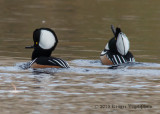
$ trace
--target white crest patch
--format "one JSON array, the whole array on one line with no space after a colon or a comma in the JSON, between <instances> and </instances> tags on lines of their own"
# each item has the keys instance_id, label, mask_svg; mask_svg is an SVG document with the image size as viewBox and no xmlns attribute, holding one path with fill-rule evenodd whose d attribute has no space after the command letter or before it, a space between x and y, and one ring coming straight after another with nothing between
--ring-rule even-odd
<instances>
[{"instance_id":1,"label":"white crest patch","mask_svg":"<svg viewBox=\"0 0 160 114\"><path fill-rule=\"evenodd\" d=\"M118 35L116 44L118 52L123 55L126 55L128 53L129 49L130 46L129 41L127 37L124 33L120 32L122 33L118 33L120 34Z\"/></svg>"},{"instance_id":2,"label":"white crest patch","mask_svg":"<svg viewBox=\"0 0 160 114\"><path fill-rule=\"evenodd\" d=\"M39 46L44 49L49 49L53 47L55 45L56 41L55 37L52 32L51 32L47 30L41 30L40 37Z\"/></svg>"}]
</instances>

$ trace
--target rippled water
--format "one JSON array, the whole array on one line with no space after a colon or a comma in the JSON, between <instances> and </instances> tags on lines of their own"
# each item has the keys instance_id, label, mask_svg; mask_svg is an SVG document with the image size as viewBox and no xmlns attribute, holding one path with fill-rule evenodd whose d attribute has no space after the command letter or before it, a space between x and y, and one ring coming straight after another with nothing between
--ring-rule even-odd
<instances>
[{"instance_id":1,"label":"rippled water","mask_svg":"<svg viewBox=\"0 0 160 114\"><path fill-rule=\"evenodd\" d=\"M160 12L159 1L143 0L140 1L136 0L129 1L125 0L118 1L114 0L47 0L39 0L38 2L35 0L16 0L12 1L6 0L1 0L0 5L1 9L0 14L0 87L0 112L3 114L51 114L55 113L64 114L78 113L82 114L131 113L160 113L160 96L160 83L160 59L159 48ZM33 44L32 39L32 33L34 29L41 27L49 27L55 30L59 39L59 43L56 49L52 54L53 56L62 58L68 61L71 67L70 69L30 69L24 70L19 67L29 60L33 50L25 50L24 46ZM113 24L116 26L120 26L129 38L131 45L131 50L135 57L137 62L134 64L123 65L114 67L101 65L99 58L100 53L109 39L113 36L109 26Z\"/></svg>"}]
</instances>

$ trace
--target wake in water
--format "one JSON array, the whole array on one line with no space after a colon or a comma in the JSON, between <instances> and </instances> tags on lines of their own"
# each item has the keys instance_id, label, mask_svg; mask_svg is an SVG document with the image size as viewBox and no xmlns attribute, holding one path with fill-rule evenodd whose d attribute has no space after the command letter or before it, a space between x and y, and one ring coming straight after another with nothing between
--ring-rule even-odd
<instances>
[{"instance_id":1,"label":"wake in water","mask_svg":"<svg viewBox=\"0 0 160 114\"><path fill-rule=\"evenodd\" d=\"M138 62L132 63L127 63L119 65L102 65L100 61L98 60L75 60L71 61L71 63L72 66L70 70L67 71L69 72L82 74L101 74L122 75L143 76L159 76L160 74L160 64L154 63L142 63Z\"/></svg>"},{"instance_id":2,"label":"wake in water","mask_svg":"<svg viewBox=\"0 0 160 114\"><path fill-rule=\"evenodd\" d=\"M113 75L120 75L143 76L159 76L160 74L160 64L154 63L141 63L137 62L133 63L128 63L120 65L112 65L114 66L108 65L102 65L100 61L101 60L89 60L77 59L79 60L75 60L68 62L70 63L70 67L69 69L65 69L57 68L59 69L53 68L37 69L33 69L31 68L27 69L26 65L29 63L18 63L14 66L0 66L0 71L3 71L0 74L8 72L13 72L11 73L18 72L35 72L36 74L43 73L51 74L58 73L76 74L88 74L86 75L96 74Z\"/></svg>"}]
</instances>

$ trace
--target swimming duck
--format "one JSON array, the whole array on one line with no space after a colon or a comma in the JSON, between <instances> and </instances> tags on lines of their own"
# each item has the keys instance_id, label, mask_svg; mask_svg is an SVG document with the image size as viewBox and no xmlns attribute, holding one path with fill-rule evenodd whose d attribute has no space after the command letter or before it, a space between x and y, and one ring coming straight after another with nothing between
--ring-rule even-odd
<instances>
[{"instance_id":1,"label":"swimming duck","mask_svg":"<svg viewBox=\"0 0 160 114\"><path fill-rule=\"evenodd\" d=\"M32 55L32 60L29 64L29 67L34 68L69 68L69 67L68 63L63 60L59 58L51 57L51 55L52 51L56 48L58 41L57 36L54 31L49 28L38 28L40 29L36 29L33 33L33 37L34 45L32 46L28 46L25 48L34 48Z\"/></svg>"},{"instance_id":2,"label":"swimming duck","mask_svg":"<svg viewBox=\"0 0 160 114\"><path fill-rule=\"evenodd\" d=\"M101 52L100 57L101 63L104 65L116 65L129 62L135 62L135 60L133 54L129 51L130 45L129 41L126 35L122 32L120 28L117 27L116 30L112 24L111 27L111 28L114 35L114 37L110 39L108 43L106 44L105 49Z\"/></svg>"}]
</instances>

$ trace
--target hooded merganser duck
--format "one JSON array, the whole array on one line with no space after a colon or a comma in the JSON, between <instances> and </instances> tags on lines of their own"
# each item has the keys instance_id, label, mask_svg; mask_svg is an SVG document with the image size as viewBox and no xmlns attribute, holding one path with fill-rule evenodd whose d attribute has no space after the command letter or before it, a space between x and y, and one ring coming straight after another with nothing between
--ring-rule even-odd
<instances>
[{"instance_id":1,"label":"hooded merganser duck","mask_svg":"<svg viewBox=\"0 0 160 114\"><path fill-rule=\"evenodd\" d=\"M100 59L102 63L102 64L107 65L116 65L129 62L135 62L135 60L132 54L129 50L130 44L129 46L129 41L126 35L122 32L121 33L121 29L117 27L116 30L112 24L111 26L112 31L114 35L114 36L106 45L104 50L102 51L100 55Z\"/></svg>"},{"instance_id":2,"label":"hooded merganser duck","mask_svg":"<svg viewBox=\"0 0 160 114\"><path fill-rule=\"evenodd\" d=\"M69 67L68 63L63 60L59 58L51 57L51 54L53 50L54 50L57 45L58 41L57 37L54 31L48 28L38 28L40 29L36 29L33 33L33 37L34 45L32 46L28 46L25 48L34 48L34 50L32 54L32 60L29 64L29 68L69 68Z\"/></svg>"}]
</instances>

